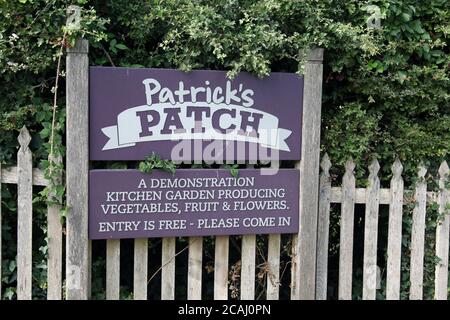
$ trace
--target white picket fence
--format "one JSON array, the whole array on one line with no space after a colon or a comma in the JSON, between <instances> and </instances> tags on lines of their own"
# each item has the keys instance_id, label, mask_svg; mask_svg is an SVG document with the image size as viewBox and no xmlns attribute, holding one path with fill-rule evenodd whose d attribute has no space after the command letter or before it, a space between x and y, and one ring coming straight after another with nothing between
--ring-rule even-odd
<instances>
[{"instance_id":1,"label":"white picket fence","mask_svg":"<svg viewBox=\"0 0 450 320\"><path fill-rule=\"evenodd\" d=\"M401 268L402 226L403 203L405 193L403 180L401 175L403 168L400 161L396 160L392 166L392 177L389 188L380 188L380 181L378 177L379 165L376 159L369 165L368 188L356 188L354 172L355 165L352 160L347 161L341 187L332 187L329 172L331 163L326 154L321 161L322 172L320 176L320 194L318 226L317 267L316 294L316 299L326 299L327 291L330 207L331 203L341 203L339 256L338 299L352 299L354 231L354 222L355 204L365 204L364 244L362 298L366 300L372 300L376 298L377 281L377 252L379 248L377 244L379 212L380 205L389 205L389 210L386 279L386 300L398 300L400 296ZM427 203L439 203L439 213L443 215L443 220L436 226L436 256L440 259L435 269L435 299L446 300L448 293L449 231L449 216L447 205L450 201L450 195L446 185L448 179L449 169L447 162L443 161L439 169L439 192L427 191L427 185L424 179L427 169L421 166L418 171L418 182L415 187L414 194L415 206L413 210L412 222L410 276L410 299L423 299L424 248L425 244L426 211Z\"/></svg>"},{"instance_id":2,"label":"white picket fence","mask_svg":"<svg viewBox=\"0 0 450 320\"><path fill-rule=\"evenodd\" d=\"M32 249L33 207L32 203L33 197L33 186L46 186L49 182L44 178L44 174L40 169L32 168L32 154L29 148L29 144L31 140L28 130L24 127L17 138L20 145L17 155L17 166L2 169L0 164L0 184L16 184L18 193L17 214L17 296L18 300L26 300L32 298ZM62 298L62 277L63 257L62 250L63 246L62 239L63 239L60 215L60 209L58 205L49 205L47 209L47 240L48 244L47 275L47 298L53 300L58 300ZM0 206L0 278L1 280L2 252L1 239L2 211ZM0 298L2 291L2 285L0 280ZM1 189L0 187L0 203L1 205Z\"/></svg>"},{"instance_id":3,"label":"white picket fence","mask_svg":"<svg viewBox=\"0 0 450 320\"><path fill-rule=\"evenodd\" d=\"M351 299L353 282L354 215L356 204L365 204L363 283L363 299L375 299L377 286L377 244L379 205L389 205L389 211L386 284L386 299L399 299L400 295L403 198L405 193L402 176L402 165L397 159L392 166L392 177L390 188L381 188L378 176L379 165L376 159L369 165L368 188L355 188L354 162L349 160L346 165L341 187L332 186L329 172L331 163L326 154L321 163L318 222L316 285L316 299L327 299L330 213L330 204L341 203L339 255L338 299ZM449 219L447 205L450 201L449 191L446 187L449 170L447 163L443 162L439 169L439 192L428 191L424 177L427 170L422 166L418 172L418 182L413 190L415 203L412 228L410 272L410 299L423 299L423 283L426 205L435 202L439 204L439 212L445 218L436 226L436 256L440 258L435 271L435 299L448 299ZM32 168L32 155L29 148L30 136L27 129L23 128L18 138L20 145L17 157L17 167L0 168L0 182L18 185L17 236L17 299L32 299L32 238L33 216L32 198L33 186L45 186L47 182L41 170ZM48 206L48 280L47 299L62 299L63 237L58 206ZM255 235L242 236L240 279L240 299L255 299L255 279L257 247ZM215 243L214 282L214 299L229 299L230 282L229 255L229 236L217 236ZM188 299L202 299L203 249L203 237L191 237L189 241L188 265L186 294ZM148 299L149 239L134 239L134 248L133 275L133 299ZM152 261L151 264L160 263L161 280L161 299L175 299L175 259L177 255L175 238L163 238L162 243L162 253L160 262ZM278 299L280 291L280 269L281 239L279 234L268 235L267 265L266 300ZM106 240L106 299L120 299L120 240ZM295 280L299 271L297 265L298 254L292 251L291 286L291 298L295 298ZM293 250L295 251L297 235L293 235Z\"/></svg>"}]
</instances>

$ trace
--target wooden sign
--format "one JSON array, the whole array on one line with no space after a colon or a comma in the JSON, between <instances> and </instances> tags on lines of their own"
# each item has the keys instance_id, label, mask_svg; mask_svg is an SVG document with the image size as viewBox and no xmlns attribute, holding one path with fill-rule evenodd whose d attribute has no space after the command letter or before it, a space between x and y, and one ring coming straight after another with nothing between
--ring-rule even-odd
<instances>
[{"instance_id":1,"label":"wooden sign","mask_svg":"<svg viewBox=\"0 0 450 320\"><path fill-rule=\"evenodd\" d=\"M153 151L165 158L188 162L192 160L264 160L268 159L300 160L303 95L303 77L289 73L274 73L263 79L259 79L247 73L241 73L234 80L227 79L225 71L193 71L188 73L176 70L158 69L101 67L90 67L90 160L142 160Z\"/></svg>"},{"instance_id":2,"label":"wooden sign","mask_svg":"<svg viewBox=\"0 0 450 320\"><path fill-rule=\"evenodd\" d=\"M298 223L299 171L294 169L282 169L270 177L262 175L260 170L253 169L241 170L238 177L232 177L229 170L189 169L180 169L173 175L166 172L156 171L149 175L135 170L94 170L90 171L89 234L91 239L141 238L158 237L253 234L292 233L298 232Z\"/></svg>"}]
</instances>

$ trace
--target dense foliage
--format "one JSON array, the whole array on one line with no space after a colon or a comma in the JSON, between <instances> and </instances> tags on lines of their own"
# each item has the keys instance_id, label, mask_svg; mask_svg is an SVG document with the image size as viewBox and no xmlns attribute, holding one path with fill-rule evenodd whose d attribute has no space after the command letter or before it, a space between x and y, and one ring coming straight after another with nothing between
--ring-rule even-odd
<instances>
[{"instance_id":1,"label":"dense foliage","mask_svg":"<svg viewBox=\"0 0 450 320\"><path fill-rule=\"evenodd\" d=\"M23 124L29 128L33 137L31 147L35 156L35 164L45 168L49 149L48 141L51 133L53 94L60 47L70 46L75 37L82 35L90 40L90 59L92 65L179 68L185 71L200 68L228 70L231 78L239 71L248 71L262 77L273 71L301 72L304 54L310 47L325 47L324 76L324 96L322 130L322 150L328 152L334 165L334 174L340 174L341 166L349 156L355 158L357 178L364 177L369 158L376 155L382 166L383 184L390 178L390 165L397 156L402 160L406 177L414 177L418 161L425 161L432 170L450 154L450 54L448 45L450 34L450 3L446 0L378 0L368 1L346 0L198 0L109 0L0 0L0 164L14 164L17 150L16 136ZM6 210L3 226L4 260L2 281L7 285L15 282L14 252L4 242L15 242L11 229L15 222L15 189L4 186L2 205ZM61 69L62 80L59 86L55 147L59 153L64 154L63 132L64 128L64 64ZM75 30L64 29L66 8L69 4L77 4L83 7L81 27ZM41 288L46 289L42 262L45 252L44 244L36 253L34 270ZM372 13L368 5L378 5L381 15L381 28L367 28L367 20ZM36 225L45 235L45 211L37 205ZM4 292L4 297L14 297L12 286ZM407 278L402 289L407 292Z\"/></svg>"}]
</instances>

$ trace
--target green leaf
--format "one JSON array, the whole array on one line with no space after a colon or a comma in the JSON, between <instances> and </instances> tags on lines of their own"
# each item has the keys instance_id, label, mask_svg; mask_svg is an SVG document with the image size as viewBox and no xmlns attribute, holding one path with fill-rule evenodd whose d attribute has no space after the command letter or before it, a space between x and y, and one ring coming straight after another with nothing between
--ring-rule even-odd
<instances>
[{"instance_id":1,"label":"green leaf","mask_svg":"<svg viewBox=\"0 0 450 320\"><path fill-rule=\"evenodd\" d=\"M151 152L153 153L149 156L143 161L139 163L138 168L141 172L147 173L151 173L153 169L161 169L161 170L175 174L176 168L176 164L170 160L161 159L161 157L157 154L153 152Z\"/></svg>"},{"instance_id":2,"label":"green leaf","mask_svg":"<svg viewBox=\"0 0 450 320\"><path fill-rule=\"evenodd\" d=\"M411 15L407 13L402 13L401 15L404 21L410 21L411 19Z\"/></svg>"},{"instance_id":3,"label":"green leaf","mask_svg":"<svg viewBox=\"0 0 450 320\"><path fill-rule=\"evenodd\" d=\"M414 20L411 24L412 29L416 32L421 34L422 33L426 32L425 31L422 27L420 20Z\"/></svg>"},{"instance_id":4,"label":"green leaf","mask_svg":"<svg viewBox=\"0 0 450 320\"><path fill-rule=\"evenodd\" d=\"M125 45L123 44L117 44L116 43L115 48L122 50L125 50L129 48Z\"/></svg>"},{"instance_id":5,"label":"green leaf","mask_svg":"<svg viewBox=\"0 0 450 320\"><path fill-rule=\"evenodd\" d=\"M406 80L407 76L406 72L402 71L398 71L397 73L399 80L400 83L402 83Z\"/></svg>"},{"instance_id":6,"label":"green leaf","mask_svg":"<svg viewBox=\"0 0 450 320\"><path fill-rule=\"evenodd\" d=\"M7 300L12 300L15 294L15 288L9 287L7 288L6 289L4 294L4 298L9 299ZM19 1L23 1L25 0L21 0ZM25 1L26 3L26 0Z\"/></svg>"}]
</instances>

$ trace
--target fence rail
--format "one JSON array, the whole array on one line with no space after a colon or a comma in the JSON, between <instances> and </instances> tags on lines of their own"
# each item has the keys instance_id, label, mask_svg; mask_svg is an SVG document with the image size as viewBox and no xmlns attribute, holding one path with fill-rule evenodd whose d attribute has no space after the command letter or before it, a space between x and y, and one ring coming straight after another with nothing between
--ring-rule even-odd
<instances>
[{"instance_id":1,"label":"fence rail","mask_svg":"<svg viewBox=\"0 0 450 320\"><path fill-rule=\"evenodd\" d=\"M16 184L18 190L17 221L17 299L32 299L32 248L33 206L32 200L33 186L47 186L48 182L44 176L44 172L37 168L32 168L32 154L29 148L31 138L27 128L23 127L18 137L20 148L17 155L17 166L2 169L0 164L0 183L11 184ZM62 227L60 217L60 209L58 205L48 205L47 210L47 240L48 244L47 259L47 298L50 300L58 300L62 298ZM1 260L2 262L1 241L2 211L0 205L0 278L1 280ZM0 280L0 293L2 292L2 285ZM0 187L0 204L1 202L1 189Z\"/></svg>"},{"instance_id":2,"label":"fence rail","mask_svg":"<svg viewBox=\"0 0 450 320\"><path fill-rule=\"evenodd\" d=\"M331 162L326 154L321 161L319 216L318 257L316 290L318 299L327 299L328 260L329 241L328 236L331 203L341 204L340 227L339 256L338 299L352 299L353 263L353 253L354 241L353 237L355 204L365 204L364 247L363 270L363 299L372 300L376 298L377 280L377 254L379 249L377 244L379 211L379 205L389 205L388 237L387 244L386 290L386 299L393 300L400 299L402 228L402 219L405 194L402 175L403 166L397 159L392 166L392 177L389 188L380 188L380 181L378 177L379 165L377 160L373 160L369 167L368 188L355 188L354 163L350 158L345 165L345 173L340 187L332 187L329 171L331 167ZM426 204L439 203L439 213L443 218L436 228L436 256L440 262L436 264L435 277L435 299L446 300L448 291L449 229L449 217L447 206L450 201L449 192L447 188L449 169L447 162L443 161L439 168L439 192L427 191L427 187L424 177L427 171L423 166L419 167L417 176L418 182L413 190L415 206L413 210L412 220L410 274L410 299L423 299L423 281Z\"/></svg>"},{"instance_id":3,"label":"fence rail","mask_svg":"<svg viewBox=\"0 0 450 320\"><path fill-rule=\"evenodd\" d=\"M380 249L377 240L380 205L389 205L386 275L386 299L400 299L403 208L406 202L414 201L410 250L410 299L423 299L424 255L427 204L437 203L442 220L436 227L436 255L440 261L435 268L435 299L447 299L448 286L449 232L449 218L447 205L450 201L450 196L447 188L449 168L445 161L439 168L439 191L427 191L427 185L424 178L427 171L423 166L419 168L414 190L404 190L401 162L397 160L392 166L392 177L389 188L381 188L378 173L380 167L376 159L370 164L367 188L356 188L354 171L355 165L351 159L347 161L340 186L332 186L330 171L332 163L326 154L320 164L321 169L319 192L316 280L316 299L326 299L329 282L328 260L330 243L329 236L331 204L340 204L339 267L337 285L339 299L352 299L352 289L355 279L353 270L355 211L356 204L365 204L363 275L362 285L363 299L375 299L377 287L377 255ZM17 299L32 299L32 233L33 209L32 196L33 186L44 186L48 184L43 171L32 167L32 155L28 146L31 138L25 126L17 137L20 145L16 167L0 168L0 183L18 184L17 261ZM63 233L58 206L47 207L48 241L48 278L47 299L62 299L63 267ZM255 236L242 236L240 267L240 299L255 299L257 246ZM215 240L213 299L228 299L231 279L229 267L230 236L217 236ZM203 253L203 237L193 237L188 240L187 299L202 299ZM266 299L278 299L280 294L281 269L281 237L277 233L267 237L267 252L264 258L267 262ZM147 299L149 276L149 239L134 239L133 299ZM161 299L174 299L176 283L176 238L163 238L160 262L161 282ZM106 240L106 299L120 299L121 240ZM291 286L295 285L298 268L295 264L299 248L296 243L299 239L294 235L292 239L292 255ZM413 199L406 199L406 193L413 195ZM296 298L294 288L290 297ZM274 168L279 163L273 163Z\"/></svg>"}]
</instances>

